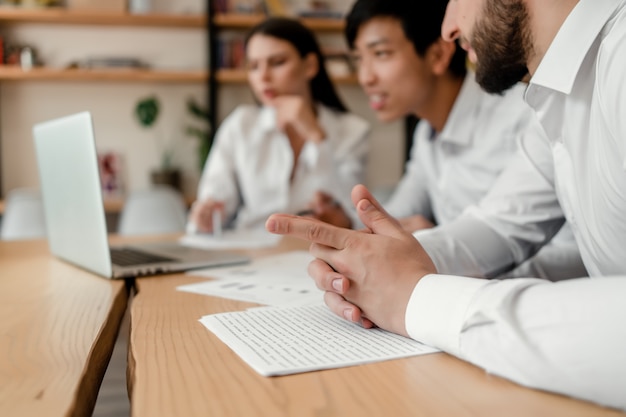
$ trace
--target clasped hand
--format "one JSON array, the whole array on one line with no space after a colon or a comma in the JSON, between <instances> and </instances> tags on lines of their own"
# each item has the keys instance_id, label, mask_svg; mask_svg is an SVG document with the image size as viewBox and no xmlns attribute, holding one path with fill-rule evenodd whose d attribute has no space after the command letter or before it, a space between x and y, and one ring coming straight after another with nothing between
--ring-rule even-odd
<instances>
[{"instance_id":1,"label":"clasped hand","mask_svg":"<svg viewBox=\"0 0 626 417\"><path fill-rule=\"evenodd\" d=\"M353 188L352 200L366 229L357 231L336 227L314 219L282 214L271 215L266 224L267 230L273 233L297 237L311 242L310 251L316 258L309 266L308 271L320 289L325 291L325 302L334 313L350 321L359 323L368 328L375 325L398 334L407 335L405 324L406 308L414 287L423 276L436 272L435 266L417 240L402 228L398 222L387 214L364 186L360 185Z\"/></svg>"}]
</instances>

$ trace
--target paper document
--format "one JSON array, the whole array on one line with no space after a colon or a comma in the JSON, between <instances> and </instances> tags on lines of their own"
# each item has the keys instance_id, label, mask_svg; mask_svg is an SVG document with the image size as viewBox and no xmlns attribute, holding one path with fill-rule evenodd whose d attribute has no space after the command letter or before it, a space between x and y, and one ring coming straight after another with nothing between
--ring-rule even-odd
<instances>
[{"instance_id":1,"label":"paper document","mask_svg":"<svg viewBox=\"0 0 626 417\"><path fill-rule=\"evenodd\" d=\"M220 233L219 237L209 234L187 234L180 239L180 243L186 246L194 247L204 249L251 249L271 247L276 246L281 239L281 235L275 235L268 232L263 229L254 229L252 230L226 230Z\"/></svg>"},{"instance_id":2,"label":"paper document","mask_svg":"<svg viewBox=\"0 0 626 417\"><path fill-rule=\"evenodd\" d=\"M259 308L246 311L205 316L199 321L204 325L225 343L258 373L265 376L275 376L356 365L437 352L438 350L415 341L380 329L366 329L337 317L323 305L281 308Z\"/></svg>"},{"instance_id":3,"label":"paper document","mask_svg":"<svg viewBox=\"0 0 626 417\"><path fill-rule=\"evenodd\" d=\"M249 264L218 268L188 271L189 275L217 278L217 280L179 286L178 290L201 294L252 302L273 306L284 306L318 304L323 301L323 292L316 287L313 279L308 276L307 266L314 258L307 251L295 251L256 259Z\"/></svg>"}]
</instances>

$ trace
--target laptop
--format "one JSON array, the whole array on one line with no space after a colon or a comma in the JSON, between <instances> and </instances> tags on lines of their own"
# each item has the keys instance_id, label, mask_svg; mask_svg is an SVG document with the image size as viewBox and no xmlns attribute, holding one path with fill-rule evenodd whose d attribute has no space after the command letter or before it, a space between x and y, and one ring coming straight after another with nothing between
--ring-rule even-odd
<instances>
[{"instance_id":1,"label":"laptop","mask_svg":"<svg viewBox=\"0 0 626 417\"><path fill-rule=\"evenodd\" d=\"M51 253L61 259L107 278L123 278L183 271L191 269L230 265L248 262L248 258L239 254L221 250L205 250L183 246L176 242L155 242L116 247L109 247L92 120L88 111L34 125L33 129L36 157L39 170L40 184L46 220L48 240Z\"/></svg>"}]
</instances>

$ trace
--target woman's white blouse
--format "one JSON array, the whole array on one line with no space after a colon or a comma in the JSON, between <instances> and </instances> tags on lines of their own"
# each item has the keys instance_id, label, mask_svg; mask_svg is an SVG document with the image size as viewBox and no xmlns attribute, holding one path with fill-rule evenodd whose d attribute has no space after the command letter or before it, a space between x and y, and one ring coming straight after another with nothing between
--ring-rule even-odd
<instances>
[{"instance_id":1,"label":"woman's white blouse","mask_svg":"<svg viewBox=\"0 0 626 417\"><path fill-rule=\"evenodd\" d=\"M319 144L307 141L296 161L287 136L277 128L275 108L250 105L242 105L235 109L222 123L217 133L198 187L198 201L212 199L225 202L225 221L227 226L239 228L254 228L263 226L268 216L274 213L296 213L307 208L315 192L319 190L331 194L347 211L351 208L350 197L351 188L364 180L365 163L369 148L369 123L352 113L340 113L323 106L318 106L318 120L326 134L324 141ZM296 162L293 179L290 175Z\"/></svg>"}]
</instances>

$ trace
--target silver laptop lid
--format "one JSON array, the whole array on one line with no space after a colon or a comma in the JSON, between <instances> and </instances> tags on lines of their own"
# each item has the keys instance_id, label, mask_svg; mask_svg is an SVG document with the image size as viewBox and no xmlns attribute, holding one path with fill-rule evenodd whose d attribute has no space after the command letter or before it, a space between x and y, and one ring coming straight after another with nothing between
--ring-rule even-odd
<instances>
[{"instance_id":1,"label":"silver laptop lid","mask_svg":"<svg viewBox=\"0 0 626 417\"><path fill-rule=\"evenodd\" d=\"M49 245L52 254L100 275L112 277L112 270L99 176L95 144L91 117L88 111L34 125L33 130L36 156L39 169L40 183L46 220Z\"/></svg>"}]
</instances>

